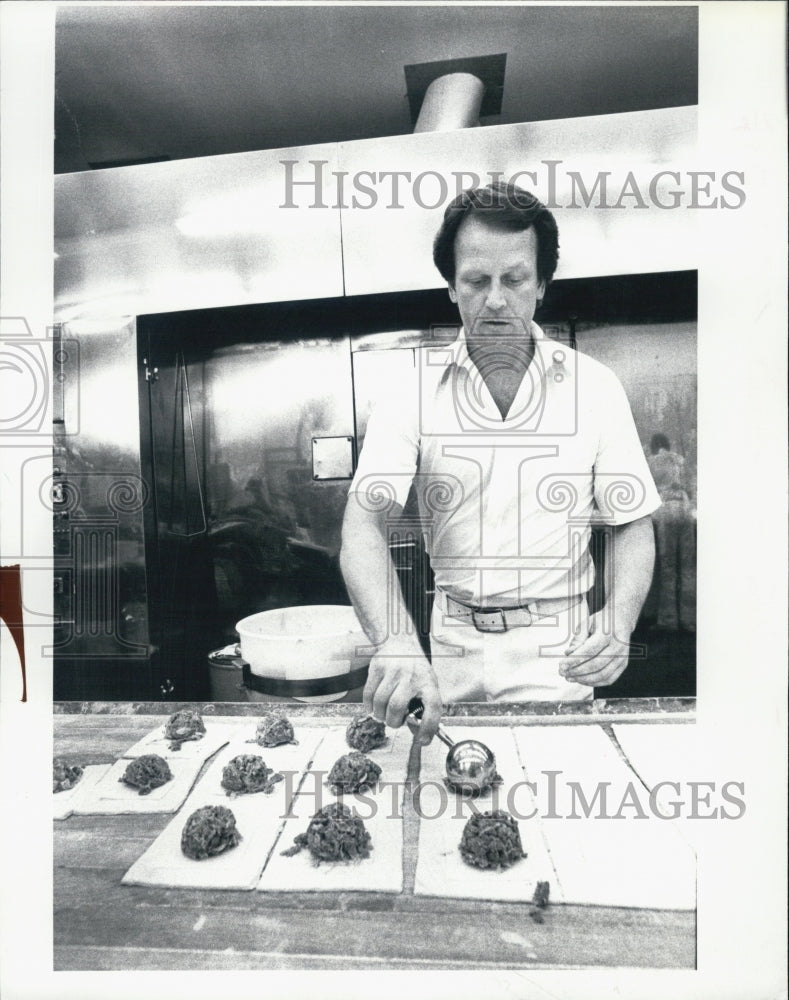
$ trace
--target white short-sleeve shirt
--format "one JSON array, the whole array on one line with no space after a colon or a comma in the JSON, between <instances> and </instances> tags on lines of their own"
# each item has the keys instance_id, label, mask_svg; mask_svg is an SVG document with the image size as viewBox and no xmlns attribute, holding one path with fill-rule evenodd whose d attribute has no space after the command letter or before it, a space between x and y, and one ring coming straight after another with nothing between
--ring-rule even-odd
<instances>
[{"instance_id":1,"label":"white short-sleeve shirt","mask_svg":"<svg viewBox=\"0 0 789 1000\"><path fill-rule=\"evenodd\" d=\"M651 513L661 505L621 383L609 368L559 342L546 339L536 323L530 324L536 351L505 419L501 415L468 351L463 330L452 345L418 349L413 372L397 382L373 410L351 490L371 498L391 498L404 507L412 482L416 488L422 529L438 587L455 598L474 604L512 606L541 598L572 597L586 593L595 581L589 547L592 523L624 524Z\"/></svg>"}]
</instances>

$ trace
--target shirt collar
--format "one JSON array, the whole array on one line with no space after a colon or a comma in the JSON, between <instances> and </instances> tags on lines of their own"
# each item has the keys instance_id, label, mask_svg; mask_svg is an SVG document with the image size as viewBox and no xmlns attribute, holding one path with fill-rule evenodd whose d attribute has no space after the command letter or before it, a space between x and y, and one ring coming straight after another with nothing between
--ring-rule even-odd
<instances>
[{"instance_id":1,"label":"shirt collar","mask_svg":"<svg viewBox=\"0 0 789 1000\"><path fill-rule=\"evenodd\" d=\"M558 366L565 374L570 375L563 363L569 348L559 342L547 338L539 325L531 320L530 330L535 342L535 354L539 353L539 361L543 375L550 370ZM452 355L447 359L449 364L453 364L467 373L477 371L469 355L468 350L465 329L461 327L457 337L452 346Z\"/></svg>"},{"instance_id":2,"label":"shirt collar","mask_svg":"<svg viewBox=\"0 0 789 1000\"><path fill-rule=\"evenodd\" d=\"M462 367L467 367L473 364L469 356L468 351L465 328L461 326L457 337L453 345L456 349L455 356L453 359L454 363ZM545 339L542 329L532 320L529 327L536 344Z\"/></svg>"}]
</instances>

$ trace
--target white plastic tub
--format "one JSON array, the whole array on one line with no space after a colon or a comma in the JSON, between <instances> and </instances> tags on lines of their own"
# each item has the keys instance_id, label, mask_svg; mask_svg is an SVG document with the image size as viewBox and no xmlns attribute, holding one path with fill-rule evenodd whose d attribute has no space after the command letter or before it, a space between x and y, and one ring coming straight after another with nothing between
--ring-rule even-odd
<instances>
[{"instance_id":1,"label":"white plastic tub","mask_svg":"<svg viewBox=\"0 0 789 1000\"><path fill-rule=\"evenodd\" d=\"M370 664L369 643L351 606L315 605L269 610L248 617L237 623L242 658L250 665L251 673L262 678L286 681L316 681L356 670ZM295 698L305 702L327 702L339 700L347 694L347 690L326 694L321 692L318 684L314 695ZM249 701L267 701L270 697L248 688Z\"/></svg>"}]
</instances>

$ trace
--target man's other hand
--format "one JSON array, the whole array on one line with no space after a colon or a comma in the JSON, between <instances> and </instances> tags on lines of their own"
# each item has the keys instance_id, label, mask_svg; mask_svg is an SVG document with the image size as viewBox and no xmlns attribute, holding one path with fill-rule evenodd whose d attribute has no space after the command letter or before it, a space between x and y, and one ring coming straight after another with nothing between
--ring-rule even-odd
<instances>
[{"instance_id":1,"label":"man's other hand","mask_svg":"<svg viewBox=\"0 0 789 1000\"><path fill-rule=\"evenodd\" d=\"M630 632L626 632L626 638L611 634L609 629L603 626L604 609L589 617L589 630L587 636L577 633L571 641L559 665L559 672L566 680L590 686L603 686L612 684L627 668L629 657L629 640Z\"/></svg>"},{"instance_id":2,"label":"man's other hand","mask_svg":"<svg viewBox=\"0 0 789 1000\"><path fill-rule=\"evenodd\" d=\"M429 743L437 731L442 711L442 704L436 677L418 642L414 640L410 642L394 637L384 642L378 649L371 661L363 698L365 710L391 728L399 728L404 722L409 702L416 697L420 698L424 706L424 713L415 735L416 741L423 746Z\"/></svg>"}]
</instances>

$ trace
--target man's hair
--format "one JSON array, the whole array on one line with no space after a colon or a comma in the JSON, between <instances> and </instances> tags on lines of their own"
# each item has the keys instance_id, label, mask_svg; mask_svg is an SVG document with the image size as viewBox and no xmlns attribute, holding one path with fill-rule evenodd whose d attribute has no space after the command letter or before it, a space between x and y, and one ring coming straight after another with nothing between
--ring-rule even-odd
<instances>
[{"instance_id":1,"label":"man's hair","mask_svg":"<svg viewBox=\"0 0 789 1000\"><path fill-rule=\"evenodd\" d=\"M442 277L453 287L455 282L455 243L458 231L465 218L474 215L493 228L508 232L519 232L534 227L538 247L537 258L538 279L549 285L556 270L559 254L558 229L554 216L535 196L511 183L496 182L483 187L462 192L446 208L442 224L435 238L433 248L433 260Z\"/></svg>"},{"instance_id":2,"label":"man's hair","mask_svg":"<svg viewBox=\"0 0 789 1000\"><path fill-rule=\"evenodd\" d=\"M667 436L661 433L656 433L651 437L650 448L652 454L657 454L660 449L670 450L670 442Z\"/></svg>"}]
</instances>

